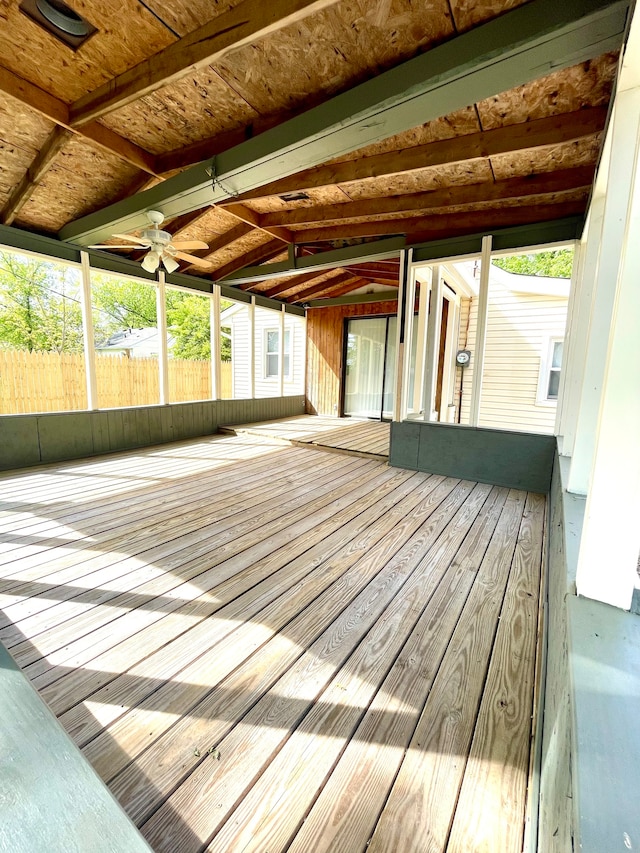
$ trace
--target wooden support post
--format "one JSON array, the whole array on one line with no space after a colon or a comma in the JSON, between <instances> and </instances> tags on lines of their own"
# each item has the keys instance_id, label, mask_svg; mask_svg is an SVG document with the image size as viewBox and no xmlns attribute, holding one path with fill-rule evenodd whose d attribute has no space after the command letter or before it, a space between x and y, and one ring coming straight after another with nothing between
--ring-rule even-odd
<instances>
[{"instance_id":1,"label":"wooden support post","mask_svg":"<svg viewBox=\"0 0 640 853\"><path fill-rule=\"evenodd\" d=\"M427 324L426 346L423 391L423 421L430 421L434 419L434 407L438 365L440 330L442 315L442 283L440 267L435 265L432 270L432 281L429 304L429 312Z\"/></svg>"},{"instance_id":2,"label":"wooden support post","mask_svg":"<svg viewBox=\"0 0 640 853\"><path fill-rule=\"evenodd\" d=\"M249 370L249 393L250 399L255 399L255 358L256 354L255 341L255 296L252 294L249 309Z\"/></svg>"},{"instance_id":3,"label":"wooden support post","mask_svg":"<svg viewBox=\"0 0 640 853\"><path fill-rule=\"evenodd\" d=\"M405 351L404 342L404 317L406 313L405 295L407 290L407 282L411 258L411 251L402 250L400 254L400 261L399 282L397 302L398 308L396 338L396 359L394 367L396 379L393 406L393 421L398 422L406 418L406 391L403 383Z\"/></svg>"},{"instance_id":4,"label":"wooden support post","mask_svg":"<svg viewBox=\"0 0 640 853\"><path fill-rule=\"evenodd\" d=\"M413 411L417 414L422 410L422 397L424 381L424 372L426 341L426 334L430 287L431 269L427 271L420 283L418 317L418 322L416 334L416 361L414 377L414 388Z\"/></svg>"},{"instance_id":5,"label":"wooden support post","mask_svg":"<svg viewBox=\"0 0 640 853\"><path fill-rule=\"evenodd\" d=\"M88 253L83 251L81 255L81 276L82 280L81 297L81 303L85 368L87 397L87 409L92 410L98 409L97 383L93 323L92 312L91 283L91 273Z\"/></svg>"},{"instance_id":6,"label":"wooden support post","mask_svg":"<svg viewBox=\"0 0 640 853\"><path fill-rule=\"evenodd\" d=\"M407 274L405 284L404 313L404 335L403 344L404 356L402 360L402 384L403 392L401 402L400 420L406 419L410 406L413 410L413 400L409 399L412 354L413 350L414 315L416 284L416 272L413 264L409 263L407 269Z\"/></svg>"},{"instance_id":7,"label":"wooden support post","mask_svg":"<svg viewBox=\"0 0 640 853\"><path fill-rule=\"evenodd\" d=\"M221 399L221 339L220 316L221 311L220 300L220 286L214 284L212 293L210 299L210 338L212 399L215 400Z\"/></svg>"},{"instance_id":8,"label":"wooden support post","mask_svg":"<svg viewBox=\"0 0 640 853\"><path fill-rule=\"evenodd\" d=\"M473 361L473 369L470 414L470 426L478 426L479 423L486 337L489 299L489 280L490 276L492 239L491 235L483 236L482 245L479 293L478 300L478 311L475 347L472 355Z\"/></svg>"},{"instance_id":9,"label":"wooden support post","mask_svg":"<svg viewBox=\"0 0 640 853\"><path fill-rule=\"evenodd\" d=\"M583 380L576 423L577 427L568 482L568 491L586 496L589 488L589 478L594 457L598 416L601 401L613 313L617 296L617 286L625 244L629 199L629 187L635 167L637 123L640 112L640 88L618 94L611 127L611 153L601 234L598 240L599 258L596 271L587 345L584 360ZM638 240L637 235L629 235L629 239Z\"/></svg>"},{"instance_id":10,"label":"wooden support post","mask_svg":"<svg viewBox=\"0 0 640 853\"><path fill-rule=\"evenodd\" d=\"M285 353L285 324L286 310L285 305L283 302L280 314L280 329L279 344L280 348L279 357L279 363L280 367L279 374L279 393L280 397L284 397L284 381L285 371L284 367ZM290 365L291 363L291 349L290 351Z\"/></svg>"},{"instance_id":11,"label":"wooden support post","mask_svg":"<svg viewBox=\"0 0 640 853\"><path fill-rule=\"evenodd\" d=\"M156 301L157 321L159 344L159 354L158 358L159 366L159 380L160 404L169 404L168 359L166 305L165 272L159 269L158 281L156 285Z\"/></svg>"},{"instance_id":12,"label":"wooden support post","mask_svg":"<svg viewBox=\"0 0 640 853\"><path fill-rule=\"evenodd\" d=\"M586 378L600 390L587 497L576 579L577 593L625 609L630 608L637 577L636 569L640 547L640 495L638 491L640 479L640 393L637 378L637 348L640 293L638 274L640 265L640 98L640 85L620 94L617 100L610 178L606 203L604 228L614 246L620 247L620 257L612 257L603 239L597 288L604 291L603 298L594 300L610 318L604 342L599 317L592 314L592 328L598 336L589 351L591 357L603 348L602 363L596 366L591 358L587 366ZM608 217L610 212L623 217L612 223Z\"/></svg>"}]
</instances>

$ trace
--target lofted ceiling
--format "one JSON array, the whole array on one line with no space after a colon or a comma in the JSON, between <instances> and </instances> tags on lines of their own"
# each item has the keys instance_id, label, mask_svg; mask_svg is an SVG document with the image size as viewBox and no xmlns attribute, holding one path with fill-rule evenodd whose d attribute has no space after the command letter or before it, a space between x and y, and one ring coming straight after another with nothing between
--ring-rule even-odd
<instances>
[{"instance_id":1,"label":"lofted ceiling","mask_svg":"<svg viewBox=\"0 0 640 853\"><path fill-rule=\"evenodd\" d=\"M586 14L597 32L578 47L559 22L561 55L509 73L476 73L474 45L489 44L496 26L500 37L522 25L530 26L529 43L508 48L525 56L551 3L543 0L377 0L227 0L144 0L69 0L68 5L98 30L75 53L19 10L18 0L7 0L0 7L0 215L4 225L69 239L83 230L75 223L98 217L107 234L116 232L121 209L163 208L172 186L186 186L197 165L262 147L278 158L276 179L226 182L221 173L212 197L178 204L189 192L177 193L166 228L179 240L205 240L210 249L197 252L205 266L181 266L184 273L218 281L234 275L238 287L291 303L335 297L368 288L398 286L398 256L367 256L287 274L287 262L322 257L324 253L398 235L408 244L583 215L594 179L624 34L625 3L565 0L572 16ZM430 114L416 98L413 112L404 109L402 131L389 135L390 123L364 116L346 143L339 143L326 115L348 115L350 93L354 112L365 92L381 99L369 112L389 109L388 80L409 80L418 59L434 75L446 49L481 80L465 89L449 70L430 81ZM304 170L282 141L294 138L300 151L316 147ZM602 16L614 8L618 22L606 29ZM266 273L253 279L242 270L263 265ZM326 127L316 132L316 118L322 109ZM213 161L212 189L219 174Z\"/></svg>"}]
</instances>

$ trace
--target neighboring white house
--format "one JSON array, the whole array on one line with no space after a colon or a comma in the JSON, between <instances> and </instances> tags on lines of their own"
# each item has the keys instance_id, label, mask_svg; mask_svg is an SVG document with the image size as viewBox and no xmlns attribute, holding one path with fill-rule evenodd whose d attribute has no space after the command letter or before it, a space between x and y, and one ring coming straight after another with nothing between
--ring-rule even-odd
<instances>
[{"instance_id":1,"label":"neighboring white house","mask_svg":"<svg viewBox=\"0 0 640 853\"><path fill-rule=\"evenodd\" d=\"M158 357L160 342L157 327L136 328L125 329L114 334L103 344L95 349L97 353L104 354L122 355L129 358ZM167 337L168 349L170 353L175 340L170 333Z\"/></svg>"},{"instance_id":2,"label":"neighboring white house","mask_svg":"<svg viewBox=\"0 0 640 853\"><path fill-rule=\"evenodd\" d=\"M256 306L254 347L255 367L255 387L253 396L258 397L280 396L280 357L281 313ZM230 329L232 361L232 388L234 399L251 398L250 341L250 310L247 304L235 303L221 314L221 327ZM306 340L305 319L286 314L284 333L284 374L283 391L285 395L304 394L306 354Z\"/></svg>"},{"instance_id":3,"label":"neighboring white house","mask_svg":"<svg viewBox=\"0 0 640 853\"><path fill-rule=\"evenodd\" d=\"M479 426L530 431L553 434L554 429L570 284L570 280L513 274L491 265L488 316L479 422ZM476 295L469 300L461 299L461 317L458 348L472 351L469 367L457 369L463 371L463 386L461 396L461 424L469 421L478 300ZM473 264L458 264L457 268L477 293L477 283L473 275Z\"/></svg>"}]
</instances>

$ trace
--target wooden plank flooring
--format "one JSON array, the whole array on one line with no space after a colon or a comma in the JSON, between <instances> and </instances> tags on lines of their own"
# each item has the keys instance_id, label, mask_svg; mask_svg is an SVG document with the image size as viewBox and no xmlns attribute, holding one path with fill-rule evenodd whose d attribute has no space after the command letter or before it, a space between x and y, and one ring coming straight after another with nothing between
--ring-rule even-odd
<instances>
[{"instance_id":1,"label":"wooden plank flooring","mask_svg":"<svg viewBox=\"0 0 640 853\"><path fill-rule=\"evenodd\" d=\"M528 784L545 499L539 495L392 468L378 460L324 453L312 447L286 446L249 435L223 436L0 476L0 538L2 549L0 638L156 851L389 853L433 851L521 852Z\"/></svg>"},{"instance_id":2,"label":"wooden plank flooring","mask_svg":"<svg viewBox=\"0 0 640 853\"><path fill-rule=\"evenodd\" d=\"M390 424L385 422L344 418L335 418L310 415L301 415L280 420L229 426L225 428L236 434L260 436L297 445L312 445L325 450L335 450L367 457L389 458Z\"/></svg>"}]
</instances>

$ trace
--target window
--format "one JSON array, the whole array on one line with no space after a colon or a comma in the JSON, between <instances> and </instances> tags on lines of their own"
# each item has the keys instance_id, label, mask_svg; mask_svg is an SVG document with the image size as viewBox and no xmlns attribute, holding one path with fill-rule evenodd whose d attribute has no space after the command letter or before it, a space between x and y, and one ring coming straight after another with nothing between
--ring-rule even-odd
<instances>
[{"instance_id":1,"label":"window","mask_svg":"<svg viewBox=\"0 0 640 853\"><path fill-rule=\"evenodd\" d=\"M280 329L267 329L265 332L265 376L269 378L279 377L280 337ZM284 374L286 378L291 378L290 368L291 366L291 345L290 330L286 329L284 339Z\"/></svg>"},{"instance_id":2,"label":"window","mask_svg":"<svg viewBox=\"0 0 640 853\"><path fill-rule=\"evenodd\" d=\"M551 338L549 342L546 357L542 360L541 365L538 392L538 403L554 403L558 398L563 351L563 339L557 338Z\"/></svg>"}]
</instances>

